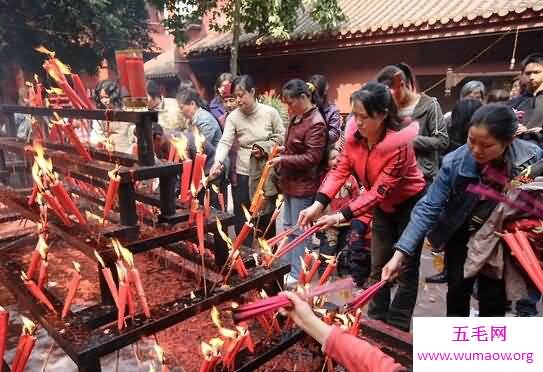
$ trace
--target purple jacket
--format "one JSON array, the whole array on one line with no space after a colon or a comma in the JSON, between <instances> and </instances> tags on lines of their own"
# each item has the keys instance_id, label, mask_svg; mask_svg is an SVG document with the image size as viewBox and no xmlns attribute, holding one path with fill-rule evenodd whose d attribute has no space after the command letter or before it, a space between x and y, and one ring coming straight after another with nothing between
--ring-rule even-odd
<instances>
[{"instance_id":1,"label":"purple jacket","mask_svg":"<svg viewBox=\"0 0 543 372\"><path fill-rule=\"evenodd\" d=\"M334 104L329 104L324 110L324 118L326 122L328 129L328 146L331 146L336 143L340 136L341 132L342 122L342 118L338 109Z\"/></svg>"}]
</instances>

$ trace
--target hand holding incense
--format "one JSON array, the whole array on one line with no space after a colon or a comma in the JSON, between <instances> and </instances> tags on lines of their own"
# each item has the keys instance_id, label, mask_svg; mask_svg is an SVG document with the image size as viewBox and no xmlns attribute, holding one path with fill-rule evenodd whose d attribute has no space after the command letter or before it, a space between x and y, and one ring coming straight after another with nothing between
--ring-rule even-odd
<instances>
[{"instance_id":1,"label":"hand holding incense","mask_svg":"<svg viewBox=\"0 0 543 372\"><path fill-rule=\"evenodd\" d=\"M291 301L283 294L279 294L279 295L271 297L249 304L241 305L237 308L233 310L234 321L237 322L241 321L260 315L264 313L291 306ZM351 278L340 280L333 283L315 287L306 292L302 297L302 299L306 299L323 295L327 293L340 291L341 290L353 288L354 284Z\"/></svg>"}]
</instances>

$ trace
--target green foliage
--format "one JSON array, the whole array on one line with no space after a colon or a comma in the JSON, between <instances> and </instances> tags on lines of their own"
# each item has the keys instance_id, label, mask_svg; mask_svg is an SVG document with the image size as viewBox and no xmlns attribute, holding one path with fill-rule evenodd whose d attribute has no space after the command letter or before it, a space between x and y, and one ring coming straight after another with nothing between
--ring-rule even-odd
<instances>
[{"instance_id":1,"label":"green foliage","mask_svg":"<svg viewBox=\"0 0 543 372\"><path fill-rule=\"evenodd\" d=\"M104 57L114 64L114 50L130 47L147 49L152 45L147 26L148 16L144 0L0 0L0 59L5 62L17 62L29 71L40 71L44 57L33 50L36 47L42 45L56 52L58 57L76 71L96 72L101 61Z\"/></svg>"},{"instance_id":2,"label":"green foliage","mask_svg":"<svg viewBox=\"0 0 543 372\"><path fill-rule=\"evenodd\" d=\"M295 28L297 16L302 10L309 10L311 17L320 24L323 29L335 29L346 19L336 0L241 0L241 7L240 22L244 33L256 33L280 39L288 38L289 33ZM199 23L206 13L210 16L210 28L220 32L230 31L233 27L234 13L234 0L219 2L215 0L186 0L182 2L174 0L150 0L150 2L160 9L166 7L170 17L164 21L165 26L174 36L177 43L182 44L186 42L185 28L192 23Z\"/></svg>"}]
</instances>

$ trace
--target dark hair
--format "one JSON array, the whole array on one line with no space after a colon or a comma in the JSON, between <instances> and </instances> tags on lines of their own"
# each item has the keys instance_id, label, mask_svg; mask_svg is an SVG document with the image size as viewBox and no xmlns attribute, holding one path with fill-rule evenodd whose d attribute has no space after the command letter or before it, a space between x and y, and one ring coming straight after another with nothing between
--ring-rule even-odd
<instances>
[{"instance_id":1,"label":"dark hair","mask_svg":"<svg viewBox=\"0 0 543 372\"><path fill-rule=\"evenodd\" d=\"M308 83L312 84L308 87L312 95L311 99L313 103L319 107L324 109L329 105L328 101L327 92L326 92L328 84L327 78L324 75L317 74L310 76Z\"/></svg>"},{"instance_id":2,"label":"dark hair","mask_svg":"<svg viewBox=\"0 0 543 372\"><path fill-rule=\"evenodd\" d=\"M179 93L184 90L191 88L191 89L195 89L194 83L190 80L181 80L179 84L177 89L177 93Z\"/></svg>"},{"instance_id":3,"label":"dark hair","mask_svg":"<svg viewBox=\"0 0 543 372\"><path fill-rule=\"evenodd\" d=\"M523 59L521 63L522 69L524 71L528 64L533 63L539 64L543 65L543 53L532 53Z\"/></svg>"},{"instance_id":4,"label":"dark hair","mask_svg":"<svg viewBox=\"0 0 543 372\"><path fill-rule=\"evenodd\" d=\"M237 87L238 87L248 92L250 92L253 90L257 91L256 90L256 86L253 78L249 75L245 74L237 77L233 80L232 85L232 92L234 92Z\"/></svg>"},{"instance_id":5,"label":"dark hair","mask_svg":"<svg viewBox=\"0 0 543 372\"><path fill-rule=\"evenodd\" d=\"M149 96L154 99L154 98L158 98L162 96L161 95L159 84L155 81L153 80L149 80L147 83L147 85L146 89Z\"/></svg>"},{"instance_id":6,"label":"dark hair","mask_svg":"<svg viewBox=\"0 0 543 372\"><path fill-rule=\"evenodd\" d=\"M407 87L413 90L416 90L416 78L410 66L403 62L393 65L389 65L385 67L378 73L376 78L377 82L387 85L389 87L391 87L393 83L394 77L399 74L402 80L406 83Z\"/></svg>"},{"instance_id":7,"label":"dark hair","mask_svg":"<svg viewBox=\"0 0 543 372\"><path fill-rule=\"evenodd\" d=\"M476 127L485 126L492 137L503 143L511 142L515 137L518 127L518 123L517 118L513 110L509 107L503 104L497 103L492 103L481 107L473 114L471 121L471 125Z\"/></svg>"},{"instance_id":8,"label":"dark hair","mask_svg":"<svg viewBox=\"0 0 543 372\"><path fill-rule=\"evenodd\" d=\"M487 96L487 103L489 103L508 102L510 98L509 93L503 89L494 89L490 91L489 92Z\"/></svg>"},{"instance_id":9,"label":"dark hair","mask_svg":"<svg viewBox=\"0 0 543 372\"><path fill-rule=\"evenodd\" d=\"M468 133L471 122L471 119L474 113L482 106L482 102L480 100L468 98L457 102L452 111L451 118L451 124L449 132L450 137L450 141L459 147L467 142Z\"/></svg>"},{"instance_id":10,"label":"dark hair","mask_svg":"<svg viewBox=\"0 0 543 372\"><path fill-rule=\"evenodd\" d=\"M350 96L351 102L359 102L363 105L368 116L373 117L377 114L385 114L384 122L385 128L398 131L402 128L401 122L398 116L398 110L389 88L384 84L376 82L368 82Z\"/></svg>"},{"instance_id":11,"label":"dark hair","mask_svg":"<svg viewBox=\"0 0 543 372\"><path fill-rule=\"evenodd\" d=\"M103 109L107 108L100 102L100 93L103 89L107 95L110 99L111 104L115 107L118 108L122 107L121 91L117 81L111 80L104 80L99 82L94 91L94 99L96 103L98 108Z\"/></svg>"},{"instance_id":12,"label":"dark hair","mask_svg":"<svg viewBox=\"0 0 543 372\"><path fill-rule=\"evenodd\" d=\"M230 73L226 72L221 74L220 74L216 80L214 87L215 93L216 96L218 94L218 90L224 81L233 82L234 78L234 75Z\"/></svg>"},{"instance_id":13,"label":"dark hair","mask_svg":"<svg viewBox=\"0 0 543 372\"><path fill-rule=\"evenodd\" d=\"M312 95L309 88L308 84L304 81L300 79L291 79L284 84L282 88L282 95L286 97L293 98L298 98L304 95L311 100Z\"/></svg>"},{"instance_id":14,"label":"dark hair","mask_svg":"<svg viewBox=\"0 0 543 372\"><path fill-rule=\"evenodd\" d=\"M462 99L474 92L480 92L481 94L481 98L483 98L484 99L486 91L484 84L480 81L476 80L472 80L464 84L461 89L460 94L460 99Z\"/></svg>"},{"instance_id":15,"label":"dark hair","mask_svg":"<svg viewBox=\"0 0 543 372\"><path fill-rule=\"evenodd\" d=\"M204 109L207 110L207 104L200 96L196 90L191 88L188 88L181 91L179 91L176 97L177 101L179 105L187 105L193 102L199 107Z\"/></svg>"}]
</instances>

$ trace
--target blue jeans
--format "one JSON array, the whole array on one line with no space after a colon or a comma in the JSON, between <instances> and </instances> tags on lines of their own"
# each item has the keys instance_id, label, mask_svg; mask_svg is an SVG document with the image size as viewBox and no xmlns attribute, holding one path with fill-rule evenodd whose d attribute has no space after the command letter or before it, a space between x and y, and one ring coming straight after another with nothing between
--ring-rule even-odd
<instances>
[{"instance_id":1,"label":"blue jeans","mask_svg":"<svg viewBox=\"0 0 543 372\"><path fill-rule=\"evenodd\" d=\"M517 301L515 307L516 312L517 316L524 317L538 316L537 304L541 299L542 294L537 288L532 285L528 284L528 297Z\"/></svg>"},{"instance_id":2,"label":"blue jeans","mask_svg":"<svg viewBox=\"0 0 543 372\"><path fill-rule=\"evenodd\" d=\"M283 226L285 230L296 224L298 220L299 214L302 210L310 206L314 200L314 196L300 198L287 195L284 195L283 214ZM306 247L308 247L311 241L311 237L309 237L301 244L296 247L290 252L285 255L283 260L291 265L291 269L290 274L293 278L297 279L301 270L301 264L300 257L303 257ZM301 235L302 230L298 228L290 236L288 240L289 242Z\"/></svg>"}]
</instances>

